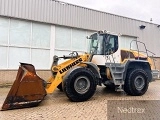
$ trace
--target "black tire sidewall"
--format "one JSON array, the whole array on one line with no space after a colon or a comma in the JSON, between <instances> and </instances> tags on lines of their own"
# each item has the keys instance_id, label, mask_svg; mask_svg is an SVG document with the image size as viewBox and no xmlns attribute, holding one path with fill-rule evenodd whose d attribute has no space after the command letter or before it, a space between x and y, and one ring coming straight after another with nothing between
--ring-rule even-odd
<instances>
[{"instance_id":1,"label":"black tire sidewall","mask_svg":"<svg viewBox=\"0 0 160 120\"><path fill-rule=\"evenodd\" d=\"M62 85L62 81L57 87L60 91L63 91Z\"/></svg>"},{"instance_id":2,"label":"black tire sidewall","mask_svg":"<svg viewBox=\"0 0 160 120\"><path fill-rule=\"evenodd\" d=\"M133 69L129 70L129 72L127 73L127 77L125 81L125 85L123 86L125 86L125 90L128 94L136 96L142 95L147 91L149 83L148 81L148 77L146 72L142 69ZM145 84L143 88L144 89L138 90L135 86L135 80L137 76L143 77Z\"/></svg>"},{"instance_id":3,"label":"black tire sidewall","mask_svg":"<svg viewBox=\"0 0 160 120\"><path fill-rule=\"evenodd\" d=\"M85 68L79 68L75 70L71 72L71 73L66 80L64 80L63 86L63 90L71 101L82 102L80 101L85 101L92 97L95 92L96 88L96 83L94 75L89 69ZM81 76L83 76L87 77L90 83L90 86L87 92L83 94L79 94L78 91L77 93L74 87L74 83L76 79L77 78Z\"/></svg>"}]
</instances>

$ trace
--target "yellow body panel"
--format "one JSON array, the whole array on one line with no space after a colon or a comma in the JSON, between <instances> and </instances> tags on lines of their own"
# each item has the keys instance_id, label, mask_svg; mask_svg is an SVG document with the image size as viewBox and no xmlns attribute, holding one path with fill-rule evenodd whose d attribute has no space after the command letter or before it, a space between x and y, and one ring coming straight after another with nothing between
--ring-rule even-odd
<instances>
[{"instance_id":1,"label":"yellow body panel","mask_svg":"<svg viewBox=\"0 0 160 120\"><path fill-rule=\"evenodd\" d=\"M139 58L137 57L145 58L146 58L146 59L149 63L152 70L153 70L155 66L154 65L153 59L149 57L146 57L148 56L144 54L139 52L139 53L138 55L138 51L130 50L125 49L121 49L121 50L133 53L133 54L135 58L127 58L120 62L123 64L124 63L129 59L135 59L136 57Z\"/></svg>"}]
</instances>

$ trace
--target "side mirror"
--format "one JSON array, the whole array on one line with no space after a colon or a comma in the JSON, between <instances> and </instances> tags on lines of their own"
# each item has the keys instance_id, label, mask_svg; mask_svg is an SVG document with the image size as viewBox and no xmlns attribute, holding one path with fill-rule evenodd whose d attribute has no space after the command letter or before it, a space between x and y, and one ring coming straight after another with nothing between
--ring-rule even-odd
<instances>
[{"instance_id":1,"label":"side mirror","mask_svg":"<svg viewBox=\"0 0 160 120\"><path fill-rule=\"evenodd\" d=\"M87 39L90 39L90 36L86 36Z\"/></svg>"}]
</instances>

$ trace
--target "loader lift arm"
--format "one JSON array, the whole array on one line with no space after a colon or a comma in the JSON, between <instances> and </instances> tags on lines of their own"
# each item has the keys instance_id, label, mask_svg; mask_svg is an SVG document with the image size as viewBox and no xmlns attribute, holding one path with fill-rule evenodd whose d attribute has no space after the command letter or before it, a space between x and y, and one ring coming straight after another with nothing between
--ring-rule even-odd
<instances>
[{"instance_id":1,"label":"loader lift arm","mask_svg":"<svg viewBox=\"0 0 160 120\"><path fill-rule=\"evenodd\" d=\"M82 62L87 61L89 56L88 54L80 55L78 55L78 53L74 51L68 56L64 55L63 57L54 56L53 59L53 63L51 69L52 74L53 74L47 81L48 85L47 83L46 89L47 93L53 93L53 92L57 87L63 80L63 78L67 71L72 68L81 64L81 66L85 64L82 64ZM70 59L58 65L58 60L61 58L66 59Z\"/></svg>"}]
</instances>

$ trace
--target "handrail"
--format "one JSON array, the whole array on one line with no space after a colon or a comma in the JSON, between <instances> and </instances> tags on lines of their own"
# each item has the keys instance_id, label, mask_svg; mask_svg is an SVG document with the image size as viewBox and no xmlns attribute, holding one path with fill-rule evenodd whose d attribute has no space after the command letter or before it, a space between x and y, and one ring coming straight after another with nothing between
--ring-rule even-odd
<instances>
[{"instance_id":1,"label":"handrail","mask_svg":"<svg viewBox=\"0 0 160 120\"><path fill-rule=\"evenodd\" d=\"M146 53L148 59L148 52L146 51L152 52L148 50L147 49L147 48L145 44L146 43L140 42L142 41L132 40L130 43L130 50L133 50L131 49L132 45L131 47L132 43L132 42L136 42L137 50L134 51L138 51L138 60L139 58L139 52L143 52ZM145 51L139 51L139 48L138 43L140 43L144 45ZM129 56L130 58L130 53Z\"/></svg>"},{"instance_id":2,"label":"handrail","mask_svg":"<svg viewBox=\"0 0 160 120\"><path fill-rule=\"evenodd\" d=\"M153 58L153 54L154 55L156 54L147 49L146 45L145 45L146 44L140 41L134 40L133 39L130 43L130 50L134 51L138 51L138 60L139 58L139 53L141 52L146 53L148 59L148 56L149 58L148 52L152 54L152 58L151 58L153 61L153 63L156 70L155 59ZM139 48L138 43L140 43L144 45L145 50L146 51L140 51ZM131 49L132 45L131 47L133 41L136 42L137 50L135 50ZM130 57L130 52L129 54L129 59Z\"/></svg>"}]
</instances>

